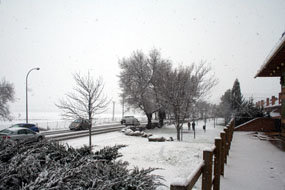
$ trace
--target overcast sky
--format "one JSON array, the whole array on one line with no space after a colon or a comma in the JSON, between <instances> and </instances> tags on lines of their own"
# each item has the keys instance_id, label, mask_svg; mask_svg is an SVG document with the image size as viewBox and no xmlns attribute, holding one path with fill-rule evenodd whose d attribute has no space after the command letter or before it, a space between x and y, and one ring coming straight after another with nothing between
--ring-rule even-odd
<instances>
[{"instance_id":1,"label":"overcast sky","mask_svg":"<svg viewBox=\"0 0 285 190\"><path fill-rule=\"evenodd\" d=\"M133 51L138 49L147 53L155 47L161 51L162 57L170 59L176 64L189 64L203 60L211 64L219 83L212 91L211 102L218 103L220 97L227 89L231 88L236 78L240 81L242 93L247 97L252 96L256 99L278 94L280 90L279 78L253 78L269 53L278 42L285 29L285 0L252 0L244 1L226 0L220 1L210 0L206 1L174 0L148 0L116 0L112 1L104 0L100 1L94 0L0 0L0 77L14 83L16 94L16 100L11 106L12 112L25 111L25 78L28 71L34 67L40 67L40 71L32 71L29 76L29 105L30 111L58 111L54 104L68 92L72 90L73 82L72 73L79 72L86 74L90 72L95 78L102 76L105 83L105 91L116 103L116 113L121 111L118 95L120 91L117 77L120 71L118 64L119 59L130 56Z\"/></svg>"}]
</instances>

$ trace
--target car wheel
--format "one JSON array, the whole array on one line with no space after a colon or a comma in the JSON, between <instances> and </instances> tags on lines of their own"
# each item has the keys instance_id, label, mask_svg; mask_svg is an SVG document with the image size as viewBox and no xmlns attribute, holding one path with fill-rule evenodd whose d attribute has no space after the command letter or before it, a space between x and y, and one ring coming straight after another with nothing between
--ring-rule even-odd
<instances>
[{"instance_id":1,"label":"car wheel","mask_svg":"<svg viewBox=\"0 0 285 190\"><path fill-rule=\"evenodd\" d=\"M39 136L41 137L38 137L37 141L38 139L38 143L39 142L43 140L43 137Z\"/></svg>"}]
</instances>

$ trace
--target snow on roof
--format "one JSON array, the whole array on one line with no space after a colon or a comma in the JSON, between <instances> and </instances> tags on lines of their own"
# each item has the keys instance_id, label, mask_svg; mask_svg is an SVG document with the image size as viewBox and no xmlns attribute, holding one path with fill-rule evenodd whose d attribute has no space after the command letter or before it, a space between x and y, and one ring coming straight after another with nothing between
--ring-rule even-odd
<instances>
[{"instance_id":1,"label":"snow on roof","mask_svg":"<svg viewBox=\"0 0 285 190\"><path fill-rule=\"evenodd\" d=\"M265 104L264 108L272 108L281 106L282 105L278 103L273 105L271 104L267 106Z\"/></svg>"},{"instance_id":2,"label":"snow on roof","mask_svg":"<svg viewBox=\"0 0 285 190\"><path fill-rule=\"evenodd\" d=\"M270 111L270 116L273 117L281 117L280 113L278 112L272 111L271 113Z\"/></svg>"},{"instance_id":3,"label":"snow on roof","mask_svg":"<svg viewBox=\"0 0 285 190\"><path fill-rule=\"evenodd\" d=\"M266 67L274 57L279 51L282 46L285 42L285 36L283 32L281 39L280 37L280 39L273 48L270 52L268 56L265 59L261 67L258 71L254 78L258 77L258 76L262 71L262 70L266 68Z\"/></svg>"}]
</instances>

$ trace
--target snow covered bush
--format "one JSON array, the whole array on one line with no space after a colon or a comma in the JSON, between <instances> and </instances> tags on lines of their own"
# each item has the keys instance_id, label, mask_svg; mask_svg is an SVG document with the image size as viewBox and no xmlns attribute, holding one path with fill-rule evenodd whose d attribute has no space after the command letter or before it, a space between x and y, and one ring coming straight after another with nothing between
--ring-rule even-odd
<instances>
[{"instance_id":1,"label":"snow covered bush","mask_svg":"<svg viewBox=\"0 0 285 190\"><path fill-rule=\"evenodd\" d=\"M5 140L0 140L0 189L21 189L25 190L42 189L86 189L111 190L130 189L152 190L161 185L162 177L150 173L155 169L152 168L139 170L138 168L128 169L128 163L117 159L122 155L117 151L125 145L119 145L112 147L106 147L94 153L87 147L76 149L62 145L58 143L49 141L44 141L36 143L17 143Z\"/></svg>"},{"instance_id":2,"label":"snow covered bush","mask_svg":"<svg viewBox=\"0 0 285 190\"><path fill-rule=\"evenodd\" d=\"M167 140L163 137L159 136L150 136L152 137L148 137L148 140L151 142L163 142Z\"/></svg>"}]
</instances>

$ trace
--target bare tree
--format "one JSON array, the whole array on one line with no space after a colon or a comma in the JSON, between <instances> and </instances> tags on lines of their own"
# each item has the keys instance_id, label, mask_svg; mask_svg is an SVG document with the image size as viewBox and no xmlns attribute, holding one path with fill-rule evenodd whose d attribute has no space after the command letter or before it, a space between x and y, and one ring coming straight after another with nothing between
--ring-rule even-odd
<instances>
[{"instance_id":1,"label":"bare tree","mask_svg":"<svg viewBox=\"0 0 285 190\"><path fill-rule=\"evenodd\" d=\"M8 103L14 101L14 97L15 93L13 84L8 82L4 79L2 79L2 81L0 83L0 119L3 120L11 120L10 112Z\"/></svg>"},{"instance_id":2,"label":"bare tree","mask_svg":"<svg viewBox=\"0 0 285 190\"><path fill-rule=\"evenodd\" d=\"M151 82L153 90L155 94L155 97L158 108L158 113L159 125L162 126L164 125L164 120L166 117L166 113L169 112L169 106L160 93L161 86L164 86L168 81L164 79L166 75L171 72L172 68L172 64L170 60L160 58L160 53L157 51L153 51L150 55L152 61L151 62L152 68L154 73Z\"/></svg>"},{"instance_id":3,"label":"bare tree","mask_svg":"<svg viewBox=\"0 0 285 190\"><path fill-rule=\"evenodd\" d=\"M163 85L159 85L158 90L160 94L160 96L165 103L169 105L168 107L171 109L171 113L173 113L175 118L175 125L177 132L177 139L180 140L180 131L182 127L183 123L183 121L185 118L191 103L192 103L190 87L191 83L190 85L191 74L193 70L193 67L189 67L185 68L184 67L180 67L180 68L172 70L164 75L163 80L164 80Z\"/></svg>"},{"instance_id":4,"label":"bare tree","mask_svg":"<svg viewBox=\"0 0 285 190\"><path fill-rule=\"evenodd\" d=\"M180 67L170 71L165 72L161 77L162 82L160 83L163 85L158 85L158 91L160 95L161 100L170 106L168 106L175 118L175 125L177 132L177 139L180 140L180 132L182 127L185 120L189 116L191 109L198 100L206 96L209 91L217 82L214 76L209 76L211 69L204 63L199 64L201 65L195 66L194 64L190 66Z\"/></svg>"},{"instance_id":5,"label":"bare tree","mask_svg":"<svg viewBox=\"0 0 285 190\"><path fill-rule=\"evenodd\" d=\"M160 56L160 53L155 49L150 52L148 56L143 53L144 52L138 51L134 52L129 58L124 58L118 62L121 69L120 78L120 86L122 90L122 94L121 95L126 103L134 108L138 108L144 111L148 119L148 125L150 125L152 118L152 114L160 109L160 106L157 100L157 95L154 89L154 85L153 80L156 73L159 69L158 67L161 66L164 61Z\"/></svg>"},{"instance_id":6,"label":"bare tree","mask_svg":"<svg viewBox=\"0 0 285 190\"><path fill-rule=\"evenodd\" d=\"M92 122L96 114L102 113L106 111L107 107L110 102L107 97L103 92L104 86L102 78L96 79L94 82L94 79L90 77L89 72L87 77L82 76L78 73L73 75L75 82L74 92L66 94L66 98L61 100L56 106L62 110L63 112L62 116L65 118L71 118L75 119L77 118L88 119L90 123L89 134L89 143L90 149L92 144L91 141L91 134Z\"/></svg>"}]
</instances>

